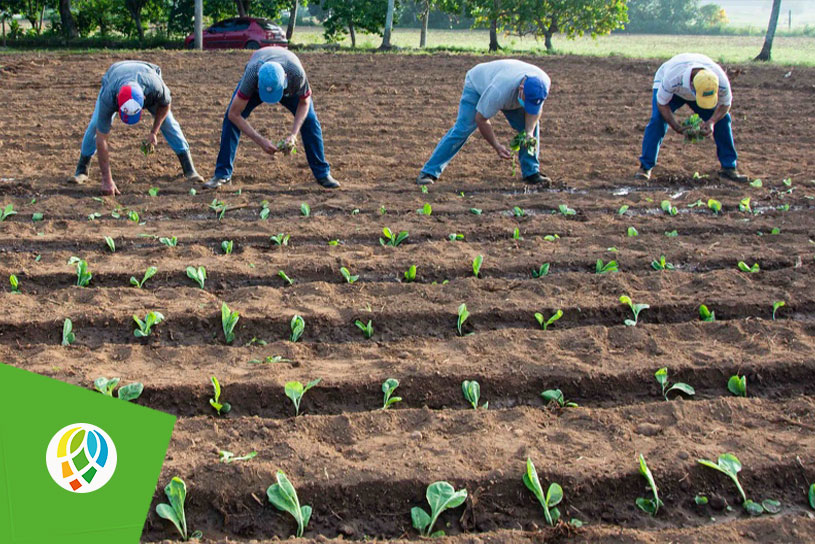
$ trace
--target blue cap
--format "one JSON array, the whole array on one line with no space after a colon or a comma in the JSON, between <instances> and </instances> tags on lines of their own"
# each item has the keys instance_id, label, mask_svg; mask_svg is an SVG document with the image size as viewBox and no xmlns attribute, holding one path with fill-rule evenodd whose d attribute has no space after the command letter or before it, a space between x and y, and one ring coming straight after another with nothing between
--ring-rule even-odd
<instances>
[{"instance_id":1,"label":"blue cap","mask_svg":"<svg viewBox=\"0 0 815 544\"><path fill-rule=\"evenodd\" d=\"M270 61L263 64L260 68L258 74L258 87L260 99L266 103L278 103L282 97L287 84L287 80L285 72L281 64L277 62Z\"/></svg>"},{"instance_id":2,"label":"blue cap","mask_svg":"<svg viewBox=\"0 0 815 544\"><path fill-rule=\"evenodd\" d=\"M538 76L527 76L523 86L524 96L524 108L525 112L532 115L536 115L540 112L542 104L547 97L548 93L543 81Z\"/></svg>"}]
</instances>

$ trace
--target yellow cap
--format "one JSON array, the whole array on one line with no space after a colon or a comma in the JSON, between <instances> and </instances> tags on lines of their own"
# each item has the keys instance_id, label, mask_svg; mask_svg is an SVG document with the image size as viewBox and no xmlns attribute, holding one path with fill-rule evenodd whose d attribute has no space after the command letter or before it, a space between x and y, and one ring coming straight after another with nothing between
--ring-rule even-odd
<instances>
[{"instance_id":1,"label":"yellow cap","mask_svg":"<svg viewBox=\"0 0 815 544\"><path fill-rule=\"evenodd\" d=\"M718 100L718 89L719 83L717 75L713 72L707 69L701 69L693 79L693 83L696 94L696 101L699 107L703 109L713 109L717 106Z\"/></svg>"}]
</instances>

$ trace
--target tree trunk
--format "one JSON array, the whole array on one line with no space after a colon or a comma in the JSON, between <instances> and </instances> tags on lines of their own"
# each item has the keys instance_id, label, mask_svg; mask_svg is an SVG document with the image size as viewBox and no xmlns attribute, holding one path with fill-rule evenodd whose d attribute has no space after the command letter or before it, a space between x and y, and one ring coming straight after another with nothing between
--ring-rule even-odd
<instances>
[{"instance_id":1,"label":"tree trunk","mask_svg":"<svg viewBox=\"0 0 815 544\"><path fill-rule=\"evenodd\" d=\"M2 24L2 46L5 48L7 44L6 37L6 29L5 24L6 18L4 15L0 20L0 24Z\"/></svg>"},{"instance_id":2,"label":"tree trunk","mask_svg":"<svg viewBox=\"0 0 815 544\"><path fill-rule=\"evenodd\" d=\"M40 34L42 33L43 27L44 14L46 7L45 2L44 2L41 9L38 22L37 33Z\"/></svg>"},{"instance_id":3,"label":"tree trunk","mask_svg":"<svg viewBox=\"0 0 815 544\"><path fill-rule=\"evenodd\" d=\"M352 44L352 48L356 48L356 38L355 29L353 23L349 23L349 33L351 38Z\"/></svg>"},{"instance_id":4,"label":"tree trunk","mask_svg":"<svg viewBox=\"0 0 815 544\"><path fill-rule=\"evenodd\" d=\"M497 19L493 19L490 23L490 36L489 51L493 52L497 51L500 47L498 43L497 36Z\"/></svg>"},{"instance_id":5,"label":"tree trunk","mask_svg":"<svg viewBox=\"0 0 815 544\"><path fill-rule=\"evenodd\" d=\"M775 33L776 31L780 10L781 0L773 0L773 4L767 31L762 49L758 56L753 60L758 61L771 61L771 51Z\"/></svg>"},{"instance_id":6,"label":"tree trunk","mask_svg":"<svg viewBox=\"0 0 815 544\"><path fill-rule=\"evenodd\" d=\"M428 29L429 17L429 2L426 2L421 13L421 21L422 23L420 37L420 48L426 47L426 42Z\"/></svg>"},{"instance_id":7,"label":"tree trunk","mask_svg":"<svg viewBox=\"0 0 815 544\"><path fill-rule=\"evenodd\" d=\"M59 0L59 11L64 35L66 39L73 39L77 37L77 32L76 25L70 10L71 4L71 0Z\"/></svg>"},{"instance_id":8,"label":"tree trunk","mask_svg":"<svg viewBox=\"0 0 815 544\"><path fill-rule=\"evenodd\" d=\"M395 4L395 0L388 0L386 16L386 21L383 36L383 40L380 49L392 49L391 41Z\"/></svg>"},{"instance_id":9,"label":"tree trunk","mask_svg":"<svg viewBox=\"0 0 815 544\"><path fill-rule=\"evenodd\" d=\"M235 3L237 7L239 17L247 17L247 11L242 0L235 0Z\"/></svg>"},{"instance_id":10,"label":"tree trunk","mask_svg":"<svg viewBox=\"0 0 815 544\"><path fill-rule=\"evenodd\" d=\"M298 9L299 0L293 0L290 12L289 20L287 28L286 35L287 40L291 40L293 33L295 29Z\"/></svg>"},{"instance_id":11,"label":"tree trunk","mask_svg":"<svg viewBox=\"0 0 815 544\"><path fill-rule=\"evenodd\" d=\"M545 42L545 46L547 51L552 51L553 48L552 39L553 32L550 30L548 30L544 32Z\"/></svg>"}]
</instances>

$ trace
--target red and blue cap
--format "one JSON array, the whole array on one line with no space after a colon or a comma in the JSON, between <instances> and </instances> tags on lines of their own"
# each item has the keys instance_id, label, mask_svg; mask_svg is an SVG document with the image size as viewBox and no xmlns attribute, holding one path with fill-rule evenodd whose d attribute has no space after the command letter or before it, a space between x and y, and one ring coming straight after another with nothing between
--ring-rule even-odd
<instances>
[{"instance_id":1,"label":"red and blue cap","mask_svg":"<svg viewBox=\"0 0 815 544\"><path fill-rule=\"evenodd\" d=\"M144 94L141 87L138 83L132 82L121 87L117 96L120 118L125 124L132 125L139 122L144 102Z\"/></svg>"},{"instance_id":2,"label":"red and blue cap","mask_svg":"<svg viewBox=\"0 0 815 544\"><path fill-rule=\"evenodd\" d=\"M541 78L536 76L527 76L524 82L523 90L524 92L524 109L526 113L533 115L537 115L540 111L543 103L547 97L548 91L545 84Z\"/></svg>"}]
</instances>

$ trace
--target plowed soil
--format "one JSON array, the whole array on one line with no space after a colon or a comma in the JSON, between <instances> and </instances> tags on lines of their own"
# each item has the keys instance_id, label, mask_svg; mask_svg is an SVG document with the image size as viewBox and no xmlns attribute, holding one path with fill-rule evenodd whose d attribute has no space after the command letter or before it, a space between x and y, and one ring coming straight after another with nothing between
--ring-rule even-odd
<instances>
[{"instance_id":1,"label":"plowed soil","mask_svg":"<svg viewBox=\"0 0 815 544\"><path fill-rule=\"evenodd\" d=\"M210 542L269 542L293 535L294 521L268 504L265 491L282 468L314 511L306 539L416 541L408 512L424 502L425 486L441 479L470 491L466 505L440 516L450 543L534 543L565 540L615 542L813 542L815 526L805 493L815 478L815 135L815 69L732 65L734 131L742 170L763 182L761 188L718 179L714 144L687 145L671 133L649 184L631 182L650 109L650 81L659 61L554 57L534 59L554 80L542 123L542 169L556 180L552 188L526 187L476 134L426 195L413 183L418 171L454 119L465 71L483 58L464 56L338 55L302 54L324 131L327 155L342 188L325 192L313 182L303 153L272 160L246 139L239 151L233 183L214 193L181 179L176 157L163 143L149 159L137 152L150 124L149 115L136 130L114 123L111 163L122 197L99 199L96 160L87 186L67 185L105 68L123 55L14 55L0 62L0 205L13 204L17 214L0 223L0 274L17 274L21 295L3 288L0 322L0 360L88 388L99 375L145 383L139 403L180 416L143 534L145 544L176 538L173 527L153 513L168 479L179 474L188 484L187 521ZM247 59L246 52L150 52L141 57L160 64L201 175L211 176L224 112ZM584 520L584 528L546 527L543 512L520 479L527 456L535 462L544 487L555 481L564 486L563 518ZM696 463L734 452L745 466L739 477L750 498L781 500L781 514L751 519L729 479ZM653 519L636 507L635 498L649 496L637 465L638 453L646 457L666 504ZM292 117L280 107L261 106L250 121L272 139L285 137ZM664 399L653 373L661 367L696 390L696 396ZM145 341L134 338L132 316L153 309L167 317ZM299 418L282 390L287 380L323 380L305 395ZM218 376L233 411L218 418L210 406L210 376ZM240 312L235 343L226 346L220 323L221 302ZM473 411L461 394L462 380L478 380L490 409ZM381 383L397 377L402 402L382 412ZM86 289L75 286L71 255L87 259L93 278ZM633 328L622 324L632 313L617 299L624 294L649 305ZM545 407L540 392L559 387L577 408ZM410 233L399 248L380 246L382 227ZM289 341L289 322L296 313L306 320L305 334L297 344ZM747 377L747 398L733 397L726 383L735 374ZM259 454L251 461L220 464L218 450ZM205 266L208 278L202 290L185 276L186 266ZM533 317L560 309L564 316L543 332ZM151 264L159 271L141 290L128 285ZM60 346L64 318L73 319L76 344ZM456 330L457 308L464 302L471 313L461 337ZM619 262L619 272L595 274L596 260ZM700 322L698 308L704 302L715 314L715 322ZM650 264L663 254L675 269L657 272ZM354 324L357 319L374 323L369 341ZM228 205L222 219L209 206L214 197ZM504 142L513 135L499 118L495 128ZM480 278L473 277L472 260L483 254ZM269 238L289 233L288 246L275 246ZM663 199L678 208L675 217L659 209ZM408 266L417 265L416 282L403 281ZM761 267L758 273L741 272L738 261ZM720 215L707 208L708 198L723 203ZM532 273L549 262L549 275L534 279ZM235 242L231 256L220 251L223 240ZM173 236L179 245L167 248L157 238ZM341 266L360 278L346 284ZM738 209L747 196L754 214ZM574 216L559 213L561 203L575 210ZM427 202L433 215L416 213ZM774 317L773 302L786 301ZM115 239L115 254L102 240ZM295 281L285 285L280 269Z\"/></svg>"}]
</instances>

